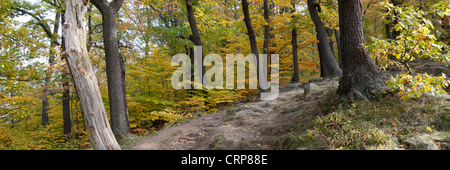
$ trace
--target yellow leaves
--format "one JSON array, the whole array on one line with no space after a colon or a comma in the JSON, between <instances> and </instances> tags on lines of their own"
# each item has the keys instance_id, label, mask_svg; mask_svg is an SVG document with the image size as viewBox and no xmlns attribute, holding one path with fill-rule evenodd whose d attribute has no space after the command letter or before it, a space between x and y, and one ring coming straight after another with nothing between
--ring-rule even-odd
<instances>
[{"instance_id":1,"label":"yellow leaves","mask_svg":"<svg viewBox=\"0 0 450 170\"><path fill-rule=\"evenodd\" d=\"M431 31L427 28L429 27L423 27L422 32L424 34L429 34L430 32Z\"/></svg>"},{"instance_id":2,"label":"yellow leaves","mask_svg":"<svg viewBox=\"0 0 450 170\"><path fill-rule=\"evenodd\" d=\"M390 121L389 123L393 126L397 126L394 122Z\"/></svg>"},{"instance_id":3,"label":"yellow leaves","mask_svg":"<svg viewBox=\"0 0 450 170\"><path fill-rule=\"evenodd\" d=\"M426 129L427 130L430 132L432 132L434 131L430 128L432 127L427 126Z\"/></svg>"},{"instance_id":4,"label":"yellow leaves","mask_svg":"<svg viewBox=\"0 0 450 170\"><path fill-rule=\"evenodd\" d=\"M432 93L435 96L439 96L446 93L443 89L448 85L450 81L446 79L445 75L437 77L429 75L425 73L426 74L418 74L414 77L408 74L397 75L396 77L392 77L387 83L387 87L392 91L398 91L398 95L401 95L401 99L407 100L411 98L417 98L421 97L424 92Z\"/></svg>"}]
</instances>

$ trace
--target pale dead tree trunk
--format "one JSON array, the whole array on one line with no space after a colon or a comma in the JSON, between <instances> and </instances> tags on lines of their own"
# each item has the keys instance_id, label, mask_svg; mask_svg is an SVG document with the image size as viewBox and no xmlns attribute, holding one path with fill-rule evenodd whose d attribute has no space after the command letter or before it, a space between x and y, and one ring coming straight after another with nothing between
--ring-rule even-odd
<instances>
[{"instance_id":1,"label":"pale dead tree trunk","mask_svg":"<svg viewBox=\"0 0 450 170\"><path fill-rule=\"evenodd\" d=\"M63 26L66 50L66 61L69 67L73 82L77 91L80 101L80 105L84 119L86 128L92 147L97 150L119 150L120 148L110 127L95 74L92 67L87 51L86 41L87 27L86 21L84 17L88 7L89 0L66 0L65 22Z\"/></svg>"}]
</instances>

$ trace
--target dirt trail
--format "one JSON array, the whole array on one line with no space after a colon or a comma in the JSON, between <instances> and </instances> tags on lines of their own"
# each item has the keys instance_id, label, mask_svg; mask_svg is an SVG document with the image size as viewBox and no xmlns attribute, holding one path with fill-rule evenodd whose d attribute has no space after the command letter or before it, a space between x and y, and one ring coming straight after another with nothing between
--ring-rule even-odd
<instances>
[{"instance_id":1,"label":"dirt trail","mask_svg":"<svg viewBox=\"0 0 450 170\"><path fill-rule=\"evenodd\" d=\"M297 95L302 95L304 91L299 82L295 84L291 84L281 87L279 96L276 100L266 101L261 101L239 104L235 107L224 111L212 114L207 114L189 121L181 125L169 127L161 130L153 135L149 136L138 142L134 149L141 150L158 150L162 149L175 150L183 150L224 149L272 149L276 138L273 132L275 127L278 127L280 122L280 114L283 114L283 109L278 106L291 100Z\"/></svg>"}]
</instances>

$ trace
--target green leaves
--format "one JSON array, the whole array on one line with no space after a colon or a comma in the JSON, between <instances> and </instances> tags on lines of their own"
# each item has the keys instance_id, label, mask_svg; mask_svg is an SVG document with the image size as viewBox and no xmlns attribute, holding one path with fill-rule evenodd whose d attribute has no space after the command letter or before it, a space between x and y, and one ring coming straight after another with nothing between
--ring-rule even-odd
<instances>
[{"instance_id":1,"label":"green leaves","mask_svg":"<svg viewBox=\"0 0 450 170\"><path fill-rule=\"evenodd\" d=\"M445 74L437 77L429 75L426 73L422 74L417 74L416 76L412 76L408 74L402 74L395 77L391 77L387 83L387 87L392 91L396 91L400 96L401 94L401 99L407 100L411 98L419 98L425 92L433 94L435 96L440 96L447 93L443 89L448 86L450 82L447 78Z\"/></svg>"},{"instance_id":2,"label":"green leaves","mask_svg":"<svg viewBox=\"0 0 450 170\"><path fill-rule=\"evenodd\" d=\"M408 62L415 60L417 58L430 58L436 61L445 63L448 66L450 59L448 54L443 53L444 50L449 48L442 42L438 41L434 34L436 32L433 24L427 15L436 12L436 9L432 9L428 11L422 10L415 6L408 6L404 7L400 6L394 6L386 2L385 7L390 10L386 15L395 16L398 18L398 22L391 31L399 31L400 35L394 40L385 40L377 38L373 38L374 43L369 46L370 51L381 58L382 63L386 66L394 64L409 68ZM388 56L395 56L395 59L389 59ZM441 6L435 6L437 7L442 8Z\"/></svg>"}]
</instances>

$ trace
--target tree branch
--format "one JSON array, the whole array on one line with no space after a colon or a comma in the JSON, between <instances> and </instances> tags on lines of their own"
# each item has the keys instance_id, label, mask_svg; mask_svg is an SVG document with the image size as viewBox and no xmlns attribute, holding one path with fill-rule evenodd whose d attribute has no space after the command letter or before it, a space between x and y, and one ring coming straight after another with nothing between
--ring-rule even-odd
<instances>
[{"instance_id":1,"label":"tree branch","mask_svg":"<svg viewBox=\"0 0 450 170\"><path fill-rule=\"evenodd\" d=\"M49 27L47 22L44 22L42 17L40 16L38 16L26 10L19 7L13 7L10 9L15 10L19 12L23 14L21 15L28 15L35 19L36 20L38 25L43 29L52 42L53 43L57 45L61 45L57 40L57 36L56 38L52 32L51 33L50 27Z\"/></svg>"}]
</instances>

